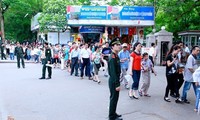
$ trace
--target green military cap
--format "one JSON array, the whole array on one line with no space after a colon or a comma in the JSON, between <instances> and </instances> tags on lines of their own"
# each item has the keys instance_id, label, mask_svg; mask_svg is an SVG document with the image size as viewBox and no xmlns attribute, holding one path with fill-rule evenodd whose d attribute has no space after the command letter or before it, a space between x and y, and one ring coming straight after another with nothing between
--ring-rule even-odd
<instances>
[{"instance_id":1,"label":"green military cap","mask_svg":"<svg viewBox=\"0 0 200 120\"><path fill-rule=\"evenodd\" d=\"M120 43L120 39L121 38L117 37L115 38L111 41L109 45L112 46L114 46L116 44L122 44Z\"/></svg>"}]
</instances>

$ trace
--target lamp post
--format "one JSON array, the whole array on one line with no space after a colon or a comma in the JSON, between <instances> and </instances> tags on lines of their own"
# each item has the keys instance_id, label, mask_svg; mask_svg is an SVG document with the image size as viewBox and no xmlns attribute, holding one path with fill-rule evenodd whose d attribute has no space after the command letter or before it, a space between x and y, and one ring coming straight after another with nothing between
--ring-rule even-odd
<instances>
[{"instance_id":1,"label":"lamp post","mask_svg":"<svg viewBox=\"0 0 200 120\"><path fill-rule=\"evenodd\" d=\"M153 29L156 29L156 22L155 20L156 16L156 12L155 14L156 10L156 0L154 0L153 7L154 5L154 24Z\"/></svg>"}]
</instances>

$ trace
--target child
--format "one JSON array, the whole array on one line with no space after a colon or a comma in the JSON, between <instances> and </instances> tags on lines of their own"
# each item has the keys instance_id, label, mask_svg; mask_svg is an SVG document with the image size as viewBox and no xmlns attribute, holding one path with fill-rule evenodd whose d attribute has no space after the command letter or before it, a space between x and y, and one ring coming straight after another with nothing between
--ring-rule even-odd
<instances>
[{"instance_id":1,"label":"child","mask_svg":"<svg viewBox=\"0 0 200 120\"><path fill-rule=\"evenodd\" d=\"M194 111L196 112L200 111L198 107L199 106L200 94L200 67L198 67L198 70L197 68L193 74L193 79L195 83L196 87L197 85L196 90L196 100L195 107Z\"/></svg>"},{"instance_id":2,"label":"child","mask_svg":"<svg viewBox=\"0 0 200 120\"><path fill-rule=\"evenodd\" d=\"M143 58L141 63L142 65L141 64L142 68L142 77L143 81L142 82L142 86L140 90L139 91L139 95L142 96L151 97L149 96L151 95L147 94L150 84L150 77L151 69L156 77L156 73L153 67L153 64L149 58L148 53L145 52L143 55Z\"/></svg>"}]
</instances>

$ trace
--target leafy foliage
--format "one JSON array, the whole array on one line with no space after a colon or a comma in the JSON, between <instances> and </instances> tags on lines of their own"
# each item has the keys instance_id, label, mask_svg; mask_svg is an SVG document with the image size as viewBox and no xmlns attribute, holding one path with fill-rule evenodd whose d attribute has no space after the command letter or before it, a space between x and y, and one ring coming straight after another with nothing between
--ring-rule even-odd
<instances>
[{"instance_id":1,"label":"leafy foliage","mask_svg":"<svg viewBox=\"0 0 200 120\"><path fill-rule=\"evenodd\" d=\"M32 17L38 12L42 12L42 15L39 19L40 24L41 28L40 30L45 32L53 29L54 31L60 30L64 30L66 25L66 5L89 5L91 4L90 0L3 0L2 8L4 17L6 38L7 39L19 41L28 40L32 40L34 35L30 30L30 23ZM179 31L190 30L195 30L200 28L199 20L200 18L200 0L139 0L135 2L132 0L112 0L107 4L115 6L119 5L122 6L140 5L145 6L150 6L155 5L155 16L156 14L155 25L156 31L160 30L161 26L165 26L168 31L173 32L176 38ZM145 29L145 34L152 32L153 27L149 27ZM52 26L54 27L47 27Z\"/></svg>"},{"instance_id":2,"label":"leafy foliage","mask_svg":"<svg viewBox=\"0 0 200 120\"><path fill-rule=\"evenodd\" d=\"M8 10L4 13L4 15L6 39L14 41L18 41L31 40L31 39L33 36L32 32L30 30L30 21L31 17L35 15L37 13L42 11L42 0L9 0L5 1L9 6Z\"/></svg>"}]
</instances>

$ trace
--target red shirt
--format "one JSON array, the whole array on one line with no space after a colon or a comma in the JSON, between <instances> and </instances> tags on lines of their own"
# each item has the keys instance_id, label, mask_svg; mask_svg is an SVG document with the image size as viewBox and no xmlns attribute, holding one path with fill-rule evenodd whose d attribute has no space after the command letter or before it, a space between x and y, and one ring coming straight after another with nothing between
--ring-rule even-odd
<instances>
[{"instance_id":1,"label":"red shirt","mask_svg":"<svg viewBox=\"0 0 200 120\"><path fill-rule=\"evenodd\" d=\"M138 54L134 52L132 52L130 56L133 57L132 70L141 70L141 62L142 58L141 55Z\"/></svg>"}]
</instances>

